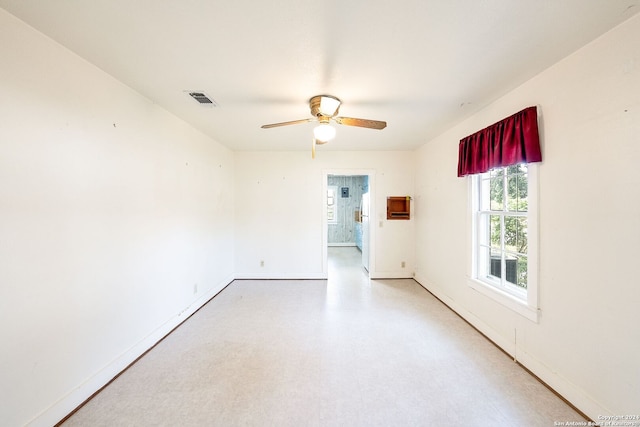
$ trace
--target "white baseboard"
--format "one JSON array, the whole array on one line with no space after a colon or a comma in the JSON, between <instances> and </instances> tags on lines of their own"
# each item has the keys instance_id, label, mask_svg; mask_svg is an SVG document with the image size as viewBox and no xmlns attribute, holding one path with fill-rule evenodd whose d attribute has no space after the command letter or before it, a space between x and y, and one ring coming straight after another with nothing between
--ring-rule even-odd
<instances>
[{"instance_id":1,"label":"white baseboard","mask_svg":"<svg viewBox=\"0 0 640 427\"><path fill-rule=\"evenodd\" d=\"M235 280L327 280L328 277L326 273L318 272L320 273L308 273L297 275L299 274L283 273L277 273L239 274L235 276Z\"/></svg>"},{"instance_id":2,"label":"white baseboard","mask_svg":"<svg viewBox=\"0 0 640 427\"><path fill-rule=\"evenodd\" d=\"M475 315L459 305L439 288L422 277L415 277L416 281L483 334L495 344L512 357L517 353L517 361L572 405L593 420L598 422L598 416L605 415L612 415L611 411L606 409L592 398L583 390L562 376L556 371L544 364L520 347L516 348L516 343L508 341Z\"/></svg>"},{"instance_id":3,"label":"white baseboard","mask_svg":"<svg viewBox=\"0 0 640 427\"><path fill-rule=\"evenodd\" d=\"M412 273L403 271L370 271L370 278L373 279L412 279L414 278Z\"/></svg>"},{"instance_id":4,"label":"white baseboard","mask_svg":"<svg viewBox=\"0 0 640 427\"><path fill-rule=\"evenodd\" d=\"M51 406L30 421L27 425L34 427L49 427L56 424L82 404L96 392L103 387L151 348L205 304L235 279L231 276L205 293L176 315L103 368Z\"/></svg>"}]
</instances>

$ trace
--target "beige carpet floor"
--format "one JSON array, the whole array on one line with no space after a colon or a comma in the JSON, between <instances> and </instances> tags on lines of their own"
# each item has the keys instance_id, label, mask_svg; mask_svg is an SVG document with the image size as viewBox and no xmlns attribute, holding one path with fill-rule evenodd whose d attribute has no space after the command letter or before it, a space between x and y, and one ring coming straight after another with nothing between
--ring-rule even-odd
<instances>
[{"instance_id":1,"label":"beige carpet floor","mask_svg":"<svg viewBox=\"0 0 640 427\"><path fill-rule=\"evenodd\" d=\"M359 252L354 248L330 248L329 281L272 281L246 280L234 282L66 421L65 426L552 426L555 421L582 421L582 417L413 280L369 280L358 263Z\"/></svg>"}]
</instances>

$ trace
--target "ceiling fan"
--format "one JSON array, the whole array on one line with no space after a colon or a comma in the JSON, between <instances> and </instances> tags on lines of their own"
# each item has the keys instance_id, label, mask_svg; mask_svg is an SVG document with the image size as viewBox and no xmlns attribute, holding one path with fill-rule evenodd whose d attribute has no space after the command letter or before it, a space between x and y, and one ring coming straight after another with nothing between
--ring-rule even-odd
<instances>
[{"instance_id":1,"label":"ceiling fan","mask_svg":"<svg viewBox=\"0 0 640 427\"><path fill-rule=\"evenodd\" d=\"M330 95L318 95L313 97L309 100L309 104L312 118L291 121L264 125L260 127L264 129L310 122L316 121L320 123L314 130L314 134L312 140L312 158L315 158L315 149L316 145L324 144L334 138L336 133L335 128L329 125L330 120L343 125L361 127L380 130L386 128L386 122L382 121L337 116L341 103L338 98Z\"/></svg>"}]
</instances>

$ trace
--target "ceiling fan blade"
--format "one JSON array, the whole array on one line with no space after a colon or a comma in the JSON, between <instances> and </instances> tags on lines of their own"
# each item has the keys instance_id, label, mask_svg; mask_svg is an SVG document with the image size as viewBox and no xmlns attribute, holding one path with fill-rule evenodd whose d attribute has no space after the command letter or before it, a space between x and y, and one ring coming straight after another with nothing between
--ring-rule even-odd
<instances>
[{"instance_id":1,"label":"ceiling fan blade","mask_svg":"<svg viewBox=\"0 0 640 427\"><path fill-rule=\"evenodd\" d=\"M315 118L307 118L309 119L304 119L285 122L277 123L262 125L261 128L265 129L283 126L291 125L309 122L313 121L317 121L316 120Z\"/></svg>"},{"instance_id":2,"label":"ceiling fan blade","mask_svg":"<svg viewBox=\"0 0 640 427\"><path fill-rule=\"evenodd\" d=\"M337 123L349 126L355 126L367 128L380 130L385 128L387 124L383 121L379 121L373 120L356 118L342 117L334 117L333 120L335 120Z\"/></svg>"}]
</instances>

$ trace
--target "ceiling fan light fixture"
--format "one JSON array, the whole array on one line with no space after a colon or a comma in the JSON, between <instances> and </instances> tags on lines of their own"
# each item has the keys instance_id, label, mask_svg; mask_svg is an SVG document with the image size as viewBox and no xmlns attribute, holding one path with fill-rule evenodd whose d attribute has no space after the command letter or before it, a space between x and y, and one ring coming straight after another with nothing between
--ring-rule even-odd
<instances>
[{"instance_id":1,"label":"ceiling fan light fixture","mask_svg":"<svg viewBox=\"0 0 640 427\"><path fill-rule=\"evenodd\" d=\"M315 139L321 142L326 142L331 140L335 138L336 134L335 128L326 123L322 123L315 127L313 132Z\"/></svg>"},{"instance_id":2,"label":"ceiling fan light fixture","mask_svg":"<svg viewBox=\"0 0 640 427\"><path fill-rule=\"evenodd\" d=\"M332 96L322 95L320 98L320 103L319 110L321 114L327 116L332 117L337 113L341 103L339 99Z\"/></svg>"},{"instance_id":3,"label":"ceiling fan light fixture","mask_svg":"<svg viewBox=\"0 0 640 427\"><path fill-rule=\"evenodd\" d=\"M335 138L336 134L336 129L328 124L333 121L341 125L353 126L380 130L386 128L386 122L382 121L357 118L347 117L337 117L341 102L338 98L330 95L316 95L309 99L309 107L312 118L262 125L261 128L265 129L298 124L310 122L317 122L320 124L313 129L314 137L312 141L312 158L315 158L316 145L321 145Z\"/></svg>"}]
</instances>

